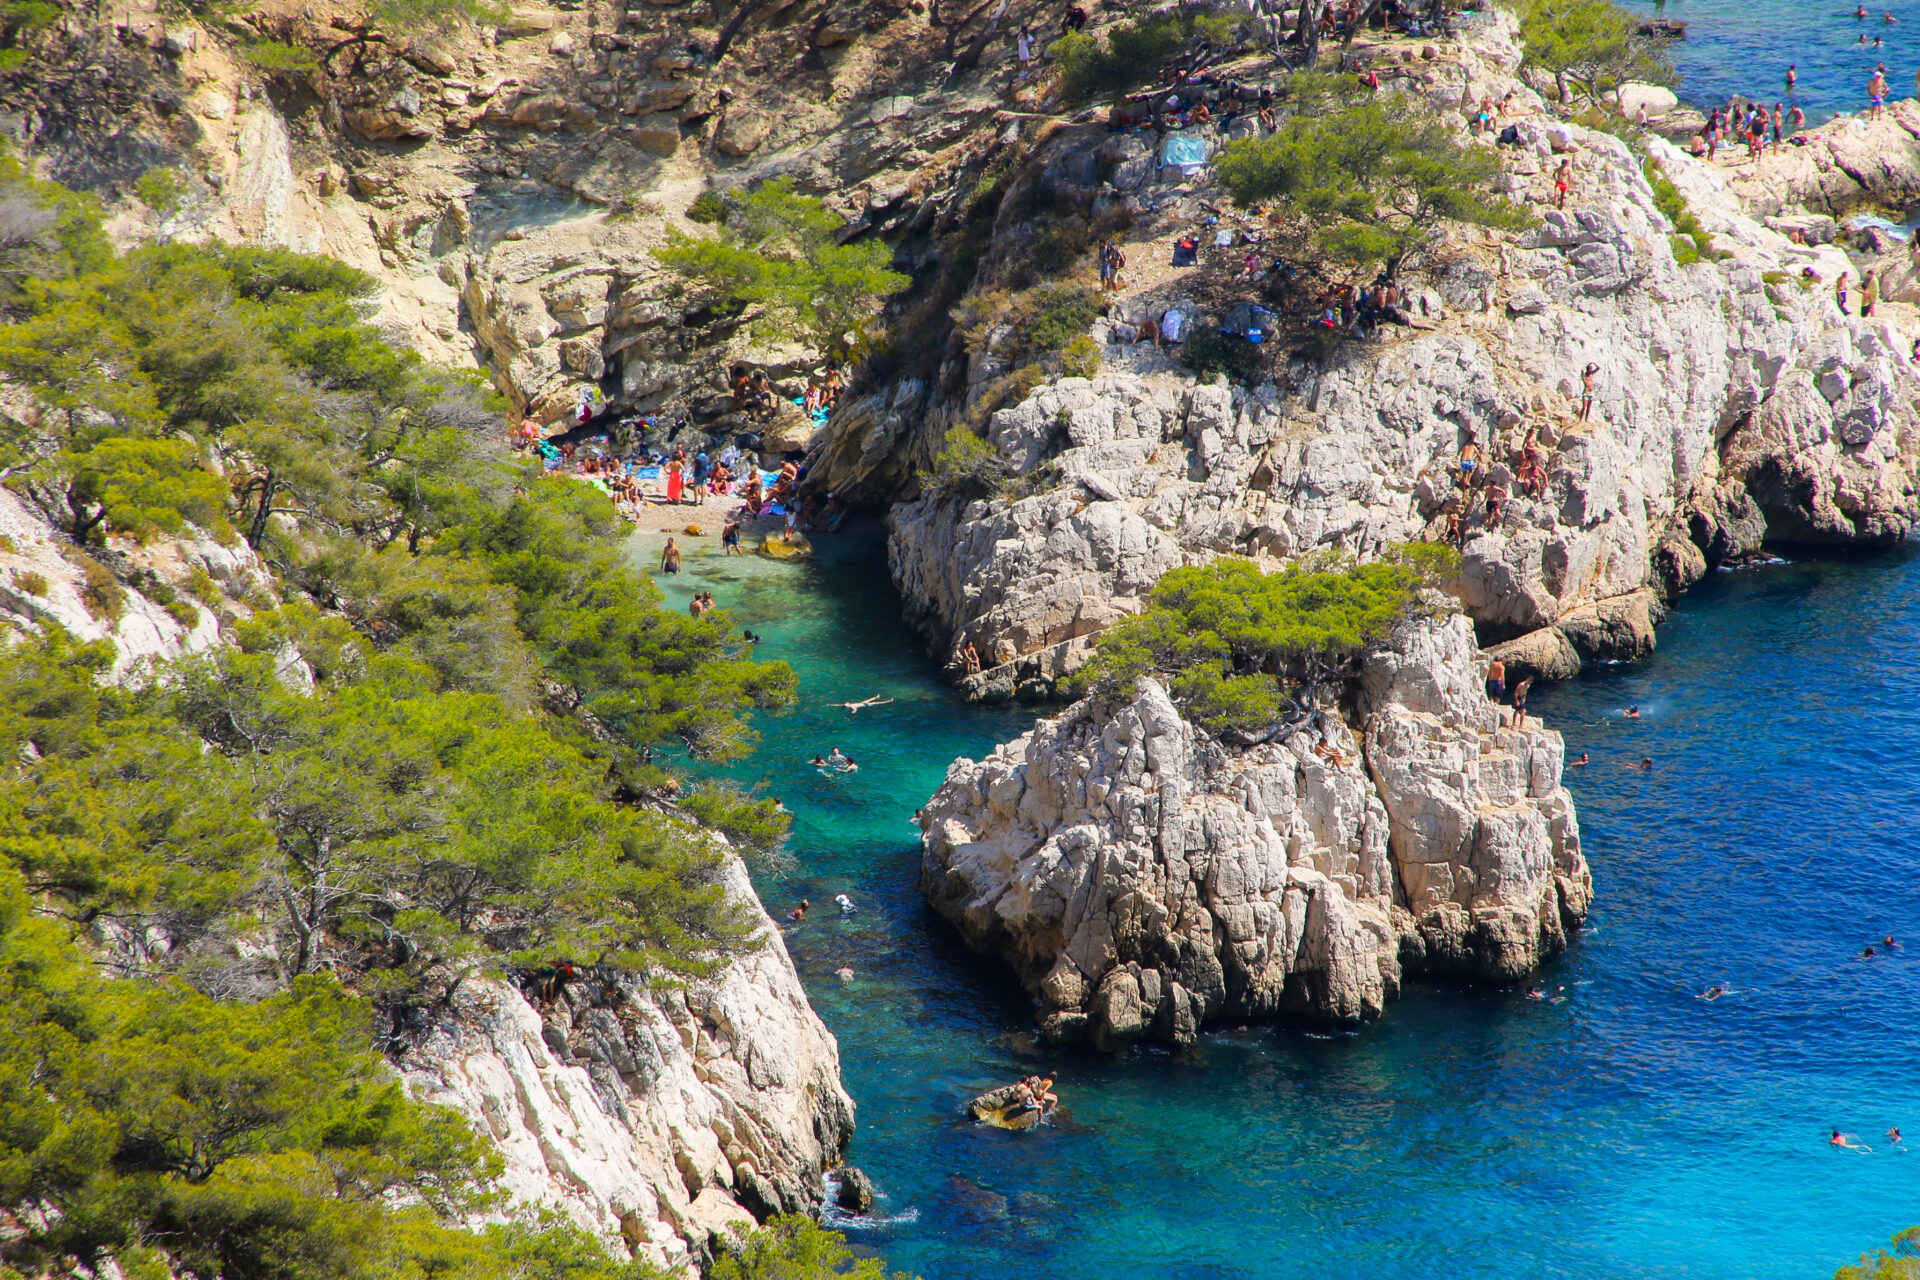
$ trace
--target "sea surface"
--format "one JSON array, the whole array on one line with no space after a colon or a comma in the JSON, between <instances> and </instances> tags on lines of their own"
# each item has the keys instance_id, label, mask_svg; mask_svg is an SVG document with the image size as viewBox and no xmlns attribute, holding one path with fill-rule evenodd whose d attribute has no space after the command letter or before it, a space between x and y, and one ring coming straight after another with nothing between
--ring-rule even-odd
<instances>
[{"instance_id":1,"label":"sea surface","mask_svg":"<svg viewBox=\"0 0 1920 1280\"><path fill-rule=\"evenodd\" d=\"M1681 78L1676 90L1683 101L1707 111L1737 94L1768 103L1799 104L1812 125L1822 123L1838 113L1860 114L1868 105L1865 88L1877 64L1883 64L1895 99L1912 95L1920 62L1920 0L1865 0L1870 17L1855 18L1856 3L1836 0L1623 0L1627 7L1648 17L1687 21L1687 38L1667 44ZM1789 65L1797 65L1799 79L1793 96L1786 94L1785 75ZM1897 21L1887 24L1883 15L1890 12ZM1877 36L1883 47L1870 46Z\"/></svg>"},{"instance_id":2,"label":"sea surface","mask_svg":"<svg viewBox=\"0 0 1920 1280\"><path fill-rule=\"evenodd\" d=\"M1415 985L1377 1022L1348 1035L1263 1026L1209 1031L1195 1052L1049 1053L1033 1044L1031 1004L997 963L971 954L918 900L915 812L957 755L979 755L1030 725L1032 713L959 704L903 625L876 531L825 540L817 560L797 565L696 553L669 603L702 586L800 672L802 705L759 720L761 749L731 774L781 797L796 814L791 869L758 871L760 892L778 916L804 895L814 910L786 939L817 1009L837 1037L860 1126L847 1157L873 1176L884 1198L880 1223L840 1222L858 1244L929 1280L1233 1280L1244 1277L1672 1277L1777 1280L1819 1278L1920 1219L1920 1156L1882 1136L1897 1125L1920 1137L1920 560L1909 554L1715 574L1684 600L1648 663L1598 668L1535 694L1534 705L1592 765L1569 772L1597 890L1592 922L1528 990ZM1054 1126L1023 1135L976 1127L961 1112L973 1092L1040 1069L1058 1070L1065 1113ZM861 764L856 774L823 778L806 760L837 745ZM1869 960L1861 950L1890 932L1905 945ZM895 701L855 713L830 705L872 696ZM1829 1147L1836 1125L1872 1151ZM1718 982L1734 992L1712 1003L1697 996ZM842 892L859 908L843 919L831 899Z\"/></svg>"}]
</instances>

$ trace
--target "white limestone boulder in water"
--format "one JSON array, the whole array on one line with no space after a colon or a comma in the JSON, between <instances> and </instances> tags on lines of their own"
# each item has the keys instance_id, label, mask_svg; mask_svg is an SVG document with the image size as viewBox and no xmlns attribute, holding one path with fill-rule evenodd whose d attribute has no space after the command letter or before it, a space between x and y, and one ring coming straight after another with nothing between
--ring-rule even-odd
<instances>
[{"instance_id":1,"label":"white limestone boulder in water","mask_svg":"<svg viewBox=\"0 0 1920 1280\"><path fill-rule=\"evenodd\" d=\"M1042 1028L1052 1039L1113 1045L1144 1036L1183 1045L1210 1019L1283 1016L1348 1022L1380 1014L1408 971L1510 981L1532 970L1584 918L1592 893L1571 798L1561 785L1562 739L1535 721L1518 730L1498 727L1469 623L1460 616L1409 624L1393 644L1368 656L1353 697L1354 721L1324 712L1286 740L1241 748L1215 741L1184 720L1159 684L1143 679L1133 700L1112 707L1086 699L979 761L957 760L923 813L922 890L975 948L1005 958L1042 1003Z\"/></svg>"}]
</instances>

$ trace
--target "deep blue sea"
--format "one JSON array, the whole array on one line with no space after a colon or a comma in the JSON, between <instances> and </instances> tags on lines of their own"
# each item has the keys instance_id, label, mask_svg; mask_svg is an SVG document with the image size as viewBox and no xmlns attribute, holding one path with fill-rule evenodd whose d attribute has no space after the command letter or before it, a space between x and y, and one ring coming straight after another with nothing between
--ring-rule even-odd
<instances>
[{"instance_id":1,"label":"deep blue sea","mask_svg":"<svg viewBox=\"0 0 1920 1280\"><path fill-rule=\"evenodd\" d=\"M1359 1033L1332 1036L1264 1026L1208 1033L1196 1053L1050 1054L1034 1046L1029 1002L994 963L971 955L917 899L914 813L958 754L978 754L1029 724L1029 715L956 703L903 626L876 535L829 542L810 565L694 556L671 601L703 585L800 671L803 705L761 720L761 751L733 775L766 784L796 812L792 870L758 876L771 908L810 896L815 916L787 936L817 1009L837 1036L860 1127L848 1157L873 1175L885 1199L881 1225L845 1224L856 1243L929 1280L1191 1280L1350 1275L1376 1280L1540 1276L1812 1280L1920 1220L1920 1158L1882 1136L1896 1124L1920 1137L1920 836L1920 560L1907 553L1853 562L1812 562L1713 576L1683 602L1648 663L1595 669L1535 695L1534 706L1594 763L1570 774L1598 894L1591 924L1537 982L1556 1002L1515 990L1419 986ZM1041 1068L1059 1070L1066 1113L1057 1126L1026 1135L979 1128L962 1119L961 1104L977 1090ZM804 761L837 744L862 763L858 774L822 779ZM877 695L896 701L852 715L828 704ZM1868 961L1861 948L1891 932L1906 945ZM1829 1148L1836 1125L1872 1152ZM841 920L830 901L844 891L860 910ZM1695 998L1715 982L1734 989L1715 1003ZM1651 754L1650 775L1624 764Z\"/></svg>"},{"instance_id":2,"label":"deep blue sea","mask_svg":"<svg viewBox=\"0 0 1920 1280\"><path fill-rule=\"evenodd\" d=\"M1884 64L1895 98L1911 96L1920 62L1920 0L1864 0L1871 16L1857 20L1853 0L1639 0L1622 1L1645 16L1687 21L1687 39L1668 44L1682 81L1676 88L1682 100L1706 110L1725 103L1735 93L1766 102L1798 102L1813 125L1841 112L1856 113L1866 109L1865 87L1877 64ZM1797 65L1799 78L1795 95L1785 95L1785 74L1789 65ZM1897 21L1888 24L1882 16L1890 11ZM1878 36L1884 43L1877 49L1869 43Z\"/></svg>"}]
</instances>

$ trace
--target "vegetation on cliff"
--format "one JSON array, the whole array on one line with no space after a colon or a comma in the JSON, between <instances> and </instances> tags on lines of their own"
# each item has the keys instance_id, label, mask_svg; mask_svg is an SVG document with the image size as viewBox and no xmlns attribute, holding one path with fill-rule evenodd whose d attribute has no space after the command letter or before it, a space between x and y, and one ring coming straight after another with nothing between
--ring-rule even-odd
<instances>
[{"instance_id":1,"label":"vegetation on cliff","mask_svg":"<svg viewBox=\"0 0 1920 1280\"><path fill-rule=\"evenodd\" d=\"M727 209L716 237L691 237L673 230L659 256L663 263L702 284L716 288L735 303L761 308L763 323L780 325L838 360L859 353L868 345L868 326L881 300L908 287L909 278L890 269L891 250L877 239L838 244L844 221L814 198L795 193L791 178L768 181Z\"/></svg>"},{"instance_id":2,"label":"vegetation on cliff","mask_svg":"<svg viewBox=\"0 0 1920 1280\"><path fill-rule=\"evenodd\" d=\"M1898 1233L1891 1240L1892 1250L1877 1250L1862 1256L1857 1264L1840 1267L1835 1274L1835 1280L1920 1280L1920 1225Z\"/></svg>"},{"instance_id":3,"label":"vegetation on cliff","mask_svg":"<svg viewBox=\"0 0 1920 1280\"><path fill-rule=\"evenodd\" d=\"M1666 85L1678 79L1662 40L1638 33L1643 16L1610 0L1518 0L1517 7L1526 66L1546 72L1554 78L1558 101L1570 104L1575 84L1590 100L1629 81Z\"/></svg>"},{"instance_id":4,"label":"vegetation on cliff","mask_svg":"<svg viewBox=\"0 0 1920 1280\"><path fill-rule=\"evenodd\" d=\"M304 1280L308 1277L639 1277L573 1228L537 1221L473 1232L453 1224L493 1201L497 1157L455 1114L411 1103L375 1053L375 1021L443 999L471 974L565 955L665 982L711 971L748 942L752 919L725 897L717 846L691 823L643 803L673 787L658 753L735 757L753 742L740 711L792 700L792 670L751 660L723 614L673 615L620 553L627 529L603 495L518 464L504 451L498 413L472 382L391 346L369 322L371 281L337 262L276 251L171 244L113 256L89 203L4 166L0 186L0 368L15 395L0 423L0 477L65 530L108 597L157 586L117 580L89 547L168 534L251 544L276 577L231 604L210 580L201 604L224 611L230 647L114 684L110 643L81 644L55 628L0 650L0 1137L0 1200L11 1220L0 1263L30 1274L119 1263L130 1275ZM785 825L770 803L714 793L700 811L769 845Z\"/></svg>"},{"instance_id":5,"label":"vegetation on cliff","mask_svg":"<svg viewBox=\"0 0 1920 1280\"><path fill-rule=\"evenodd\" d=\"M1501 164L1492 149L1463 144L1454 127L1431 108L1402 96L1384 97L1355 87L1350 78L1300 73L1288 82L1294 111L1270 136L1242 138L1225 146L1217 163L1218 174L1235 201L1245 206L1274 200L1298 220L1320 252L1336 260L1387 263L1390 270L1429 239L1442 221L1455 221L1495 228L1526 226L1529 216L1504 199L1488 198Z\"/></svg>"},{"instance_id":6,"label":"vegetation on cliff","mask_svg":"<svg viewBox=\"0 0 1920 1280\"><path fill-rule=\"evenodd\" d=\"M1358 565L1306 559L1269 574L1245 559L1231 557L1170 571L1155 585L1147 611L1116 624L1100 637L1093 659L1068 679L1071 693L1129 698L1144 675L1160 676L1183 713L1207 731L1257 732L1278 723L1287 709L1287 684L1325 680L1419 606L1422 590L1457 573L1458 554L1439 544L1416 543L1400 546L1379 560Z\"/></svg>"}]
</instances>

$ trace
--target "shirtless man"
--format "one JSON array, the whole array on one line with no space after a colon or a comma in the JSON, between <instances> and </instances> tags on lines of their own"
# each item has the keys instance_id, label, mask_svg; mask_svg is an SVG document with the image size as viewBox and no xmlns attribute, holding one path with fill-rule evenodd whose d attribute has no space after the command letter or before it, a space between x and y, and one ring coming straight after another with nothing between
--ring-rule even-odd
<instances>
[{"instance_id":1,"label":"shirtless man","mask_svg":"<svg viewBox=\"0 0 1920 1280\"><path fill-rule=\"evenodd\" d=\"M1567 762L1567 767L1586 767L1590 762L1590 754L1584 751L1577 759Z\"/></svg>"},{"instance_id":2,"label":"shirtless man","mask_svg":"<svg viewBox=\"0 0 1920 1280\"><path fill-rule=\"evenodd\" d=\"M1595 390L1595 380L1601 369L1597 364L1589 362L1584 368L1581 376L1583 397L1579 416L1582 421L1589 421Z\"/></svg>"},{"instance_id":3,"label":"shirtless man","mask_svg":"<svg viewBox=\"0 0 1920 1280\"><path fill-rule=\"evenodd\" d=\"M1481 451L1474 436L1470 432L1467 441L1462 445L1459 457L1460 485L1463 489L1471 487L1475 470L1479 464Z\"/></svg>"},{"instance_id":4,"label":"shirtless man","mask_svg":"<svg viewBox=\"0 0 1920 1280\"><path fill-rule=\"evenodd\" d=\"M1866 90L1869 100L1871 118L1878 119L1883 115L1885 102L1888 92L1888 84L1883 74L1877 70L1867 84Z\"/></svg>"},{"instance_id":5,"label":"shirtless man","mask_svg":"<svg viewBox=\"0 0 1920 1280\"><path fill-rule=\"evenodd\" d=\"M1501 701L1505 691L1505 665L1500 659L1494 659L1489 666L1486 678L1486 689L1489 700L1497 704Z\"/></svg>"},{"instance_id":6,"label":"shirtless man","mask_svg":"<svg viewBox=\"0 0 1920 1280\"><path fill-rule=\"evenodd\" d=\"M681 571L682 554L674 539L670 535L662 553L661 568L664 573L677 574Z\"/></svg>"},{"instance_id":7,"label":"shirtless man","mask_svg":"<svg viewBox=\"0 0 1920 1280\"><path fill-rule=\"evenodd\" d=\"M1554 180L1555 190L1555 209L1563 209L1570 190L1572 179L1572 166L1571 157L1562 160L1555 174Z\"/></svg>"},{"instance_id":8,"label":"shirtless man","mask_svg":"<svg viewBox=\"0 0 1920 1280\"><path fill-rule=\"evenodd\" d=\"M1524 728L1526 716L1526 699L1532 683L1532 678L1528 677L1520 681L1515 687L1513 697L1514 713L1513 728L1517 729Z\"/></svg>"}]
</instances>

